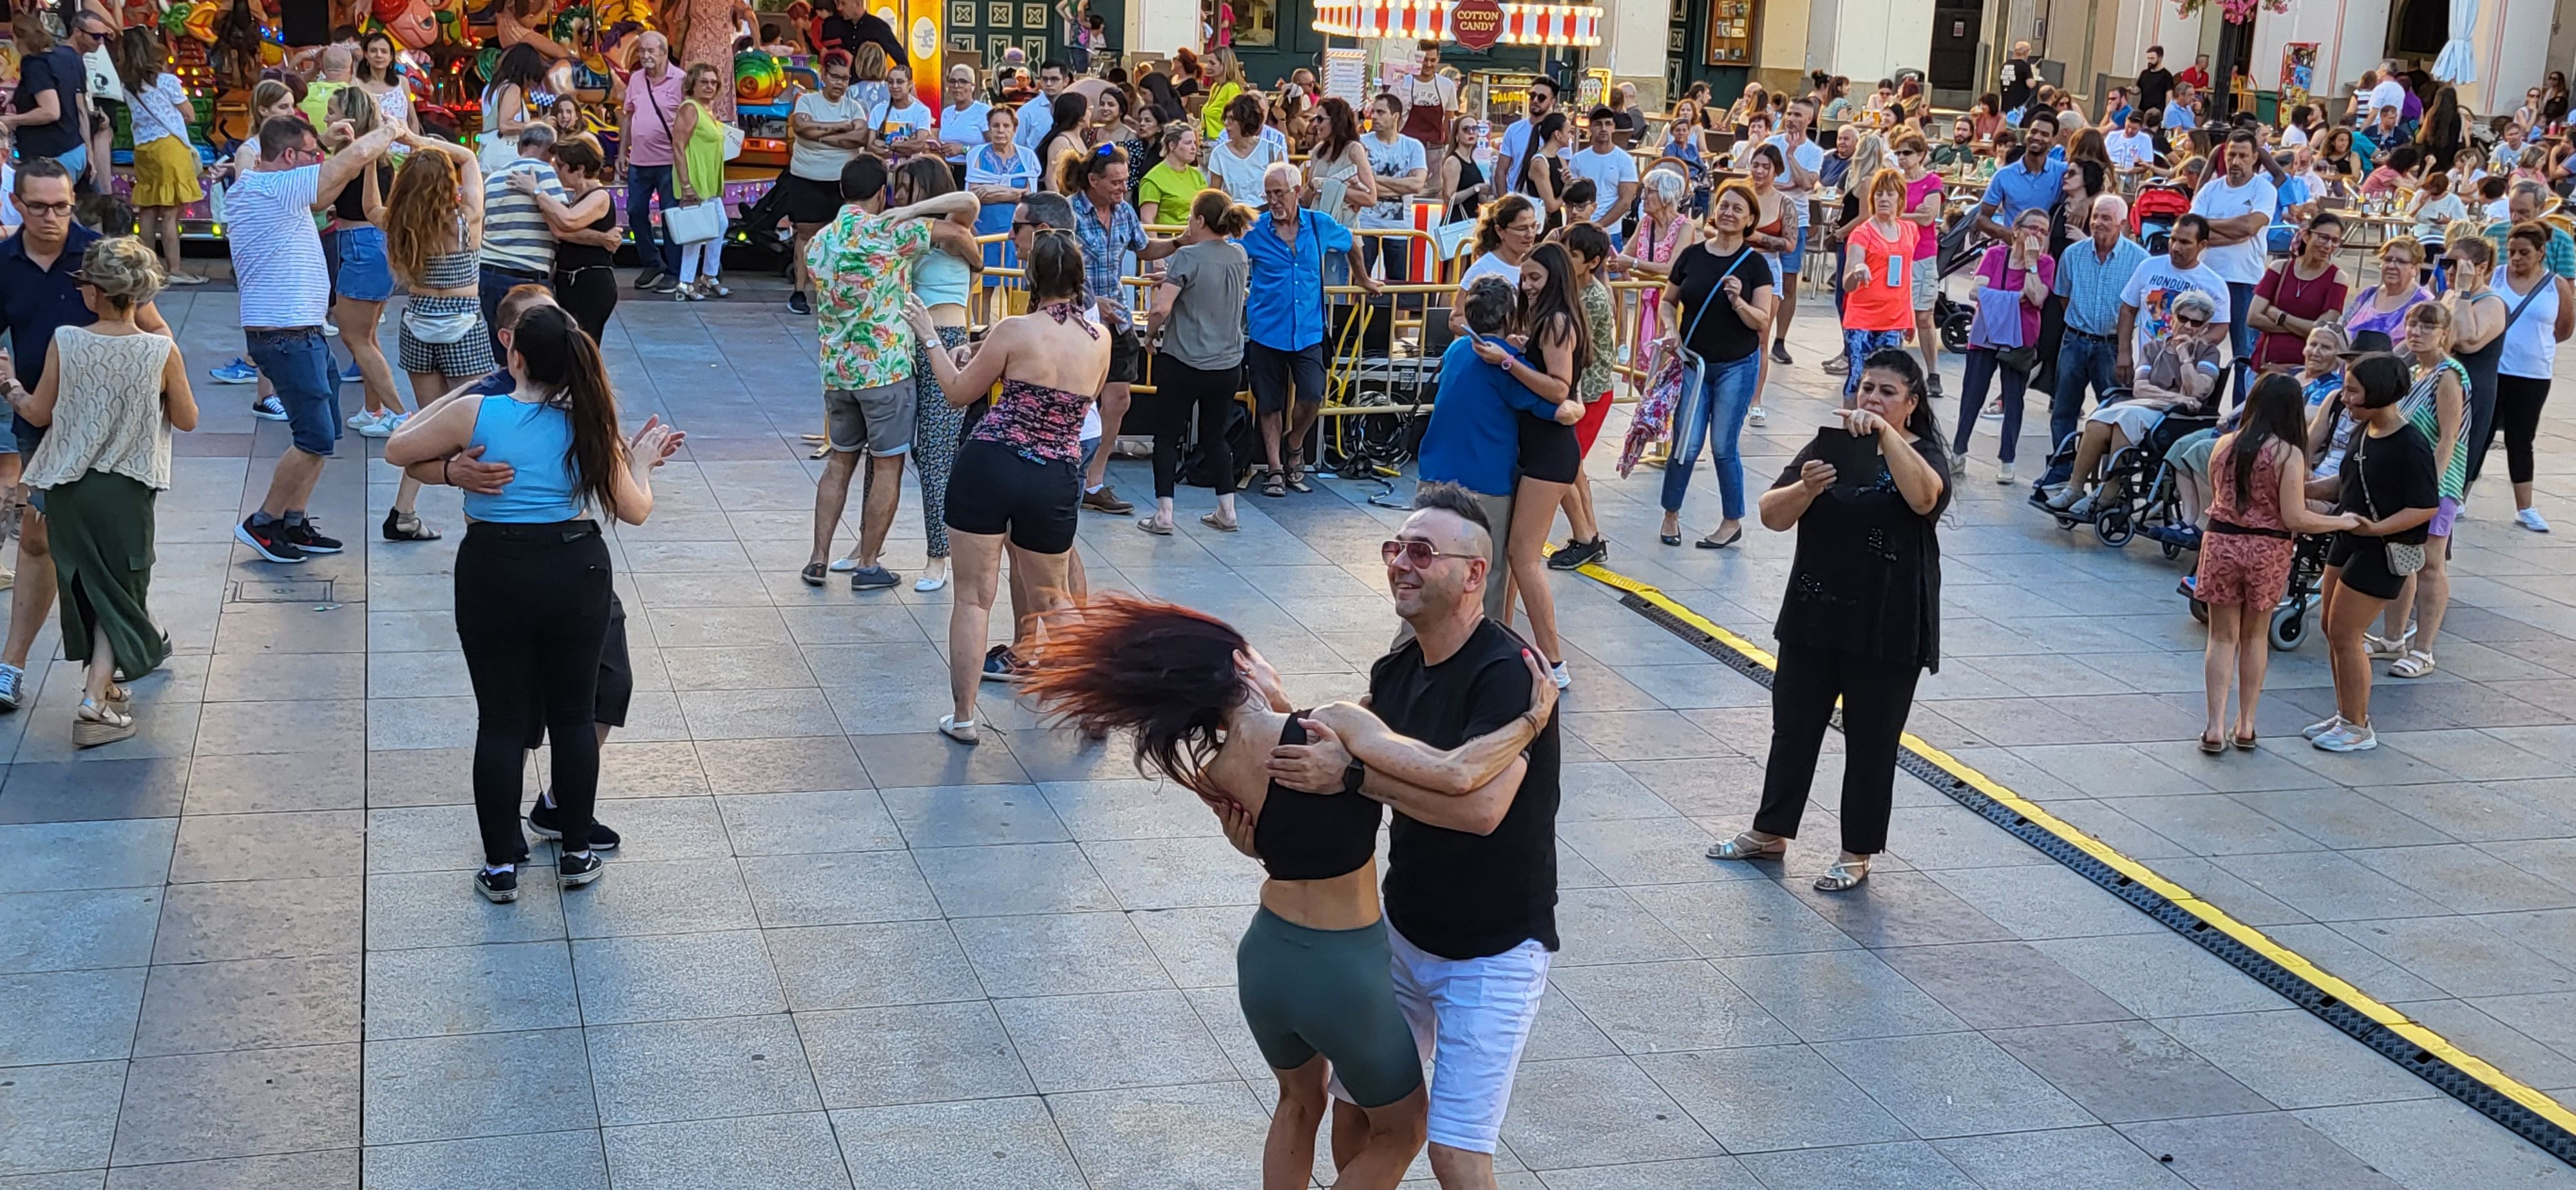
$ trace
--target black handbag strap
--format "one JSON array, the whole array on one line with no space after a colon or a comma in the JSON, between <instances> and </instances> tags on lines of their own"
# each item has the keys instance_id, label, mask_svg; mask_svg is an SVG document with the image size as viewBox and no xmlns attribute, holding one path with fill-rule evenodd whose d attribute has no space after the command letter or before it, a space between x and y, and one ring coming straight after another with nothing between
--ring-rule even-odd
<instances>
[{"instance_id":1,"label":"black handbag strap","mask_svg":"<svg viewBox=\"0 0 2576 1190\"><path fill-rule=\"evenodd\" d=\"M1690 350L1689 345L1696 333L1696 327L1707 312L1723 298L1721 287L1751 253L1751 248L1747 245L1740 247L1729 265L1711 287L1708 297L1694 314L1689 327L1678 344L1682 350Z\"/></svg>"}]
</instances>

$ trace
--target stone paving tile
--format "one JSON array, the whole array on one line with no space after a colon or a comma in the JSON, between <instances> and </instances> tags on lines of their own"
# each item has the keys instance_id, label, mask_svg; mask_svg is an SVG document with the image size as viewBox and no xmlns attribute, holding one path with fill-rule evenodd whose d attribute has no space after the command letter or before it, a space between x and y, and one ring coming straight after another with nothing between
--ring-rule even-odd
<instances>
[{"instance_id":1,"label":"stone paving tile","mask_svg":"<svg viewBox=\"0 0 2576 1190\"><path fill-rule=\"evenodd\" d=\"M638 684L628 723L603 753L600 814L627 836L604 883L564 893L537 842L514 906L472 897L471 705L445 587L456 549L362 542L296 576L331 582L331 603L232 603L235 582L269 579L227 536L283 435L224 402L184 444L155 591L182 653L144 692L145 737L74 760L63 731L72 666L37 666L30 712L0 721L0 855L0 943L0 1188L369 1184L398 1190L486 1183L495 1168L551 1189L724 1186L959 1187L1249 1185L1275 1086L1237 1009L1232 954L1260 881L1184 791L1139 776L1123 751L1044 728L1003 690L982 691L983 748L941 741L947 591L860 598L799 584L814 466L789 438L810 423L810 324L740 301L694 309L629 306L607 348L630 402L691 427L691 452L657 475L658 515L612 536ZM1842 741L1828 738L1804 838L1785 864L1714 864L1700 852L1750 821L1769 741L1768 697L1576 575L1551 577L1569 642L1556 956L1496 1163L1511 1190L1842 1185L2139 1186L2519 1184L2564 1170L1917 780L1899 781L1890 852L1852 895L1807 888L1832 851ZM2331 702L2319 649L2276 656L2259 753L2198 756L2200 631L2174 606L2169 563L2059 534L1990 483L1963 483L1952 512L1943 673L1925 681L1916 732L2535 1085L2574 1089L2576 953L2576 631L2561 544L2467 519L2441 672L2379 688L2387 746L2369 757L2324 757L2288 735ZM1111 517L1080 527L1092 583L1191 602L1243 627L1305 698L1350 697L1394 627L1370 549L1397 517L1330 480L1313 497L1247 503L1244 534L1145 540ZM1595 481L1620 569L1762 643L1787 576L1786 540L1763 534L1724 555L1652 547L1656 475ZM1832 382L1776 368L1781 429L1747 434L1748 467L1776 466ZM394 491L389 468L331 469L313 503L330 525L368 525ZM191 357L238 351L228 295L167 298ZM917 495L908 483L888 554L901 569L921 562ZM452 529L455 495L430 491L423 514ZM1802 359L1830 353L1824 327L1798 326Z\"/></svg>"}]
</instances>

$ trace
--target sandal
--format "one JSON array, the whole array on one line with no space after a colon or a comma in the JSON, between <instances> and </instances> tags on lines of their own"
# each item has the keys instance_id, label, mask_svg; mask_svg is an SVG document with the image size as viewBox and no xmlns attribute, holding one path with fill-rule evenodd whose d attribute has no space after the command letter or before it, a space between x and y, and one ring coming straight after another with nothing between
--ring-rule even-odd
<instances>
[{"instance_id":1,"label":"sandal","mask_svg":"<svg viewBox=\"0 0 2576 1190\"><path fill-rule=\"evenodd\" d=\"M1136 522L1140 531L1153 535L1162 536L1172 536L1174 532L1173 526L1161 523L1154 516L1140 517Z\"/></svg>"},{"instance_id":2,"label":"sandal","mask_svg":"<svg viewBox=\"0 0 2576 1190\"><path fill-rule=\"evenodd\" d=\"M111 705L105 705L85 698L76 710L73 726L73 742L76 748L86 749L134 737L139 729L134 716Z\"/></svg>"},{"instance_id":3,"label":"sandal","mask_svg":"<svg viewBox=\"0 0 2576 1190\"><path fill-rule=\"evenodd\" d=\"M2428 651L2410 649L2390 666L2389 676L2405 678L2419 678L2433 673L2437 664L2435 657Z\"/></svg>"},{"instance_id":4,"label":"sandal","mask_svg":"<svg viewBox=\"0 0 2576 1190\"><path fill-rule=\"evenodd\" d=\"M2373 660L2384 660L2402 658L2410 651L2411 642L2416 635L2415 627L2410 625L2407 631L2398 639L2392 640L2369 633L2364 633L2363 640L2367 654Z\"/></svg>"},{"instance_id":5,"label":"sandal","mask_svg":"<svg viewBox=\"0 0 2576 1190\"><path fill-rule=\"evenodd\" d=\"M1838 860L1827 868L1816 880L1813 885L1816 890L1824 892L1840 892L1852 889L1865 882L1869 874L1869 860L1863 859L1858 861Z\"/></svg>"},{"instance_id":6,"label":"sandal","mask_svg":"<svg viewBox=\"0 0 2576 1190\"><path fill-rule=\"evenodd\" d=\"M1733 861L1746 861L1762 859L1779 859L1785 855L1788 844L1787 838L1773 839L1767 842L1757 838L1750 832L1742 832L1731 838L1712 845L1705 853L1706 858Z\"/></svg>"},{"instance_id":7,"label":"sandal","mask_svg":"<svg viewBox=\"0 0 2576 1190\"><path fill-rule=\"evenodd\" d=\"M1202 514L1198 521L1204 525L1221 532L1232 533L1239 531L1239 522L1224 520L1213 512Z\"/></svg>"},{"instance_id":8,"label":"sandal","mask_svg":"<svg viewBox=\"0 0 2576 1190\"><path fill-rule=\"evenodd\" d=\"M829 569L825 563L809 563L800 570L800 578L807 586L820 587L826 582Z\"/></svg>"},{"instance_id":9,"label":"sandal","mask_svg":"<svg viewBox=\"0 0 2576 1190\"><path fill-rule=\"evenodd\" d=\"M2240 751L2256 751L2258 746L2258 736L2249 733L2242 735L2234 736L2232 740L2233 746Z\"/></svg>"},{"instance_id":10,"label":"sandal","mask_svg":"<svg viewBox=\"0 0 2576 1190\"><path fill-rule=\"evenodd\" d=\"M1310 494L1314 489L1305 481L1305 468L1300 464L1291 466L1288 470L1287 486L1293 491L1303 494Z\"/></svg>"},{"instance_id":11,"label":"sandal","mask_svg":"<svg viewBox=\"0 0 2576 1190\"><path fill-rule=\"evenodd\" d=\"M1287 493L1286 481L1280 472L1271 471L1263 482L1262 492L1266 497L1283 498Z\"/></svg>"},{"instance_id":12,"label":"sandal","mask_svg":"<svg viewBox=\"0 0 2576 1190\"><path fill-rule=\"evenodd\" d=\"M381 529L383 537L389 541L432 541L441 539L442 533L426 526L415 512L409 513L397 509L389 511Z\"/></svg>"},{"instance_id":13,"label":"sandal","mask_svg":"<svg viewBox=\"0 0 2576 1190\"><path fill-rule=\"evenodd\" d=\"M2213 756L2222 755L2227 751L2228 745L2224 737L2217 734L2203 734L2199 739L2199 749L2203 754Z\"/></svg>"},{"instance_id":14,"label":"sandal","mask_svg":"<svg viewBox=\"0 0 2576 1190\"><path fill-rule=\"evenodd\" d=\"M970 720L961 724L954 719L953 715L942 715L938 721L938 730L952 740L969 745L979 744L979 736L976 724Z\"/></svg>"}]
</instances>

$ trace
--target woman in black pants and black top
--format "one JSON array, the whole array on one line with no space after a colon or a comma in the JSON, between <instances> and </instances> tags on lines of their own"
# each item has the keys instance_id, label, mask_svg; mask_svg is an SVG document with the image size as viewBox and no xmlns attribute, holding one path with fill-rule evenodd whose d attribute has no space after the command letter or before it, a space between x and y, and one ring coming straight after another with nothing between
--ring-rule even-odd
<instances>
[{"instance_id":1,"label":"woman in black pants and black top","mask_svg":"<svg viewBox=\"0 0 2576 1190\"><path fill-rule=\"evenodd\" d=\"M600 180L604 165L599 149L586 135L559 142L555 151L555 167L568 195L567 222L585 222L582 232L569 236L558 236L553 278L556 300L595 341L603 339L606 324L619 302L613 258L619 237L615 207ZM549 196L539 196L540 205L553 203Z\"/></svg>"},{"instance_id":2,"label":"woman in black pants and black top","mask_svg":"<svg viewBox=\"0 0 2576 1190\"><path fill-rule=\"evenodd\" d=\"M515 392L453 400L409 422L386 443L385 460L398 467L444 459L478 446L484 463L507 463L515 473L497 495L465 494L469 527L454 564L455 620L478 704L473 784L485 862L474 878L480 894L495 902L515 901L526 844L518 826L527 728L540 709L552 740L552 788L564 839L589 839L600 752L593 726L596 687L611 608L611 559L598 522L582 513L604 510L627 524L642 524L653 508L649 475L672 431L651 418L630 444L620 433L616 404L594 341L561 308L538 306L520 317L507 355ZM587 846L562 852L558 868L561 885L580 886L598 878L602 861Z\"/></svg>"},{"instance_id":3,"label":"woman in black pants and black top","mask_svg":"<svg viewBox=\"0 0 2576 1190\"><path fill-rule=\"evenodd\" d=\"M1707 855L1720 860L1776 859L1784 855L1805 808L1823 738L1838 696L1843 703L1846 757L1841 808L1843 853L1814 883L1819 891L1847 891L1866 880L1873 855L1885 849L1897 750L1921 672L1937 672L1940 571L1936 524L1951 495L1951 471L1915 354L1885 347L1863 359L1855 409L1841 411L1843 430L1826 429L1796 456L1759 503L1760 521L1775 532L1798 527L1795 557L1776 632L1779 646L1772 696L1774 726L1762 798L1751 829L1713 846ZM1827 453L1851 466L1866 458L1869 474L1842 477Z\"/></svg>"},{"instance_id":4,"label":"woman in black pants and black top","mask_svg":"<svg viewBox=\"0 0 2576 1190\"><path fill-rule=\"evenodd\" d=\"M1046 617L1047 641L1024 688L1044 710L1098 735L1122 733L1134 738L1136 762L1196 794L1222 823L1230 843L1267 869L1257 909L1238 947L1238 995L1247 1026L1278 1081L1279 1100L1264 1151L1264 1187L1308 1186L1332 1077L1364 1117L1363 1141L1352 1148L1336 1119L1336 1187L1392 1190L1425 1140L1427 1103L1418 1049L1395 998L1374 856L1382 807L1355 789L1315 795L1276 784L1266 768L1274 745L1302 745L1315 735L1338 739L1374 782L1390 779L1475 802L1492 788L1519 785L1510 771L1552 719L1556 691L1534 656L1521 651L1532 685L1529 710L1493 731L1445 751L1395 734L1365 707L1346 702L1293 712L1272 666L1230 625L1191 609L1132 596L1109 595Z\"/></svg>"},{"instance_id":5,"label":"woman in black pants and black top","mask_svg":"<svg viewBox=\"0 0 2576 1190\"><path fill-rule=\"evenodd\" d=\"M1195 410L1201 448L1218 497L1218 510L1200 517L1201 523L1223 532L1236 532L1235 468L1226 434L1228 420L1242 386L1249 262L1237 239L1252 225L1253 213L1219 189L1204 189L1193 198L1180 248L1169 257L1146 324L1148 337L1161 334L1161 346L1153 359L1152 431L1156 511L1138 521L1139 529L1154 535L1171 535L1183 435Z\"/></svg>"}]
</instances>

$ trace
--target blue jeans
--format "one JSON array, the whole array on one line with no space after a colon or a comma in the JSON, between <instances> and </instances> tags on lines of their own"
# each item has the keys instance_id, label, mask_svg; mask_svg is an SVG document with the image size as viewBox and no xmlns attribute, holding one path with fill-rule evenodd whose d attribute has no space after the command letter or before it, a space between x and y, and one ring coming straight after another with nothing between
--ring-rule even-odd
<instances>
[{"instance_id":1,"label":"blue jeans","mask_svg":"<svg viewBox=\"0 0 2576 1190\"><path fill-rule=\"evenodd\" d=\"M338 397L338 371L320 327L245 330L251 362L269 379L282 406L287 411L291 442L295 450L321 457L330 457L343 427Z\"/></svg>"},{"instance_id":2,"label":"blue jeans","mask_svg":"<svg viewBox=\"0 0 2576 1190\"><path fill-rule=\"evenodd\" d=\"M667 165L628 165L627 170L627 224L635 238L639 261L645 268L676 276L679 270L677 246L658 239L656 226L649 218L650 202L655 193L660 196L662 208L666 211L679 203L674 168Z\"/></svg>"},{"instance_id":3,"label":"blue jeans","mask_svg":"<svg viewBox=\"0 0 2576 1190\"><path fill-rule=\"evenodd\" d=\"M2241 403L2250 385L2251 367L2256 336L2247 323L2249 308L2254 298L2256 283L2227 282L2230 305L2228 340L2231 346L2231 367L2228 374L2234 384L2232 402Z\"/></svg>"},{"instance_id":4,"label":"blue jeans","mask_svg":"<svg viewBox=\"0 0 2576 1190\"><path fill-rule=\"evenodd\" d=\"M1990 386L1999 373L2002 378L2003 428L1998 460L2003 465L2013 464L2023 416L2028 379L2025 374L2002 365L1997 350L1970 345L1965 354L1960 410L1954 436L1953 453L1963 459L1968 456L1969 446Z\"/></svg>"},{"instance_id":5,"label":"blue jeans","mask_svg":"<svg viewBox=\"0 0 2576 1190\"><path fill-rule=\"evenodd\" d=\"M2089 384L2097 406L2115 383L2116 343L2114 337L2090 338L2069 328L2062 339L2050 414L2050 453L2055 454L2080 430L2086 388ZM2041 479L2042 484L2065 483L2071 474L2071 462L2051 465Z\"/></svg>"},{"instance_id":6,"label":"blue jeans","mask_svg":"<svg viewBox=\"0 0 2576 1190\"><path fill-rule=\"evenodd\" d=\"M1842 395L1843 406L1852 407L1864 363L1871 354L1883 348L1902 348L1904 340L1904 331L1873 331L1845 329L1843 333L1846 355L1849 365Z\"/></svg>"},{"instance_id":7,"label":"blue jeans","mask_svg":"<svg viewBox=\"0 0 2576 1190\"><path fill-rule=\"evenodd\" d=\"M1663 472L1662 508L1669 513L1681 510L1691 473L1704 447L1709 446L1713 427L1716 432L1712 461L1720 484L1724 517L1733 521L1745 515L1744 480L1739 447L1741 432L1760 372L1761 356L1759 350L1736 360L1708 362L1702 389L1695 399L1685 399L1674 426L1674 448Z\"/></svg>"}]
</instances>

